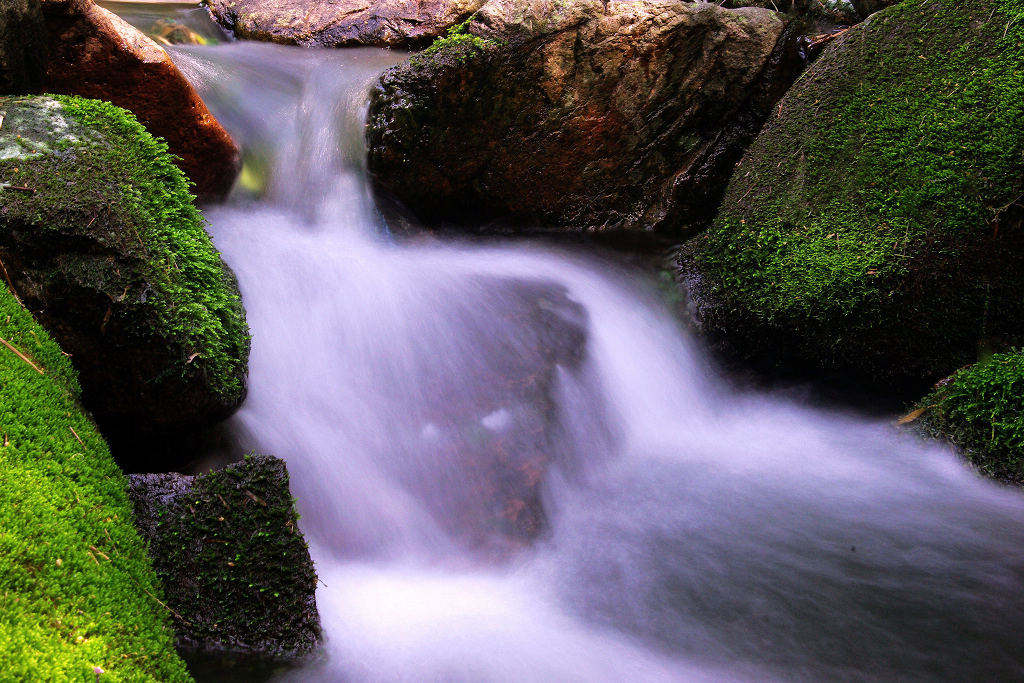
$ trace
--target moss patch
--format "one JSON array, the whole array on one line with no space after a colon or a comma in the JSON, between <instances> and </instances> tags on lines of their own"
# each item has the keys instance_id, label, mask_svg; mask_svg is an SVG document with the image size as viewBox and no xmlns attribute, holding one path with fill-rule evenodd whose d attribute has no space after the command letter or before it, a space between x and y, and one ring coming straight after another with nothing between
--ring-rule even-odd
<instances>
[{"instance_id":1,"label":"moss patch","mask_svg":"<svg viewBox=\"0 0 1024 683\"><path fill-rule=\"evenodd\" d=\"M132 475L132 494L141 527L149 538L154 565L165 587L168 604L185 617L176 623L180 644L200 649L251 652L272 657L292 658L310 653L319 642L319 621L315 604L316 575L300 530L284 461L268 456L249 456L244 462L194 478L174 474Z\"/></svg>"},{"instance_id":2,"label":"moss patch","mask_svg":"<svg viewBox=\"0 0 1024 683\"><path fill-rule=\"evenodd\" d=\"M939 384L920 404L925 410L922 419L923 428L931 435L947 439L959 447L967 458L982 472L1002 480L1024 485L1024 352L995 354L988 359L959 371Z\"/></svg>"},{"instance_id":3,"label":"moss patch","mask_svg":"<svg viewBox=\"0 0 1024 683\"><path fill-rule=\"evenodd\" d=\"M1024 312L1019 285L1024 268L1020 255L1024 184L1024 4L1019 0L969 2L909 0L874 16L839 39L790 91L736 171L718 219L697 246L696 265L705 279L702 295L719 303L709 314L710 327L744 327L749 340L763 343L765 330L781 331L793 348L819 365L846 368L880 379L897 374L933 380L972 360L977 343L993 336L1020 336Z\"/></svg>"},{"instance_id":4,"label":"moss patch","mask_svg":"<svg viewBox=\"0 0 1024 683\"><path fill-rule=\"evenodd\" d=\"M105 670L101 681L190 681L183 664L174 651L167 613L157 602L160 591L142 543L132 523L133 513L126 495L126 480L114 463L102 437L77 404L78 382L66 356L5 289L0 292L0 335L43 371L42 375L6 346L0 348L0 567L0 669L5 680L95 681L94 666Z\"/></svg>"},{"instance_id":5,"label":"moss patch","mask_svg":"<svg viewBox=\"0 0 1024 683\"><path fill-rule=\"evenodd\" d=\"M173 163L164 141L151 137L129 112L104 102L63 96L52 98L4 98L0 106L8 114L0 134L0 180L35 192L3 191L0 244L18 292L73 355L83 381L87 403L100 415L118 411L94 404L93 397L118 395L121 410L133 411L141 403L164 403L157 411L170 413L211 402L224 406L236 405L243 397L248 349L247 329L236 284L213 247L184 175ZM188 400L167 400L185 391L195 392Z\"/></svg>"}]
</instances>

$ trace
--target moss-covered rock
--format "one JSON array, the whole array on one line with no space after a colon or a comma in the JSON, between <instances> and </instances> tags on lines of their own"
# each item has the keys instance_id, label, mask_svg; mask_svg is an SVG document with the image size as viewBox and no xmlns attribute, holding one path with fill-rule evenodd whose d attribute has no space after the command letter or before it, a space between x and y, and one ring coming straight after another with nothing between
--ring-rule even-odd
<instances>
[{"instance_id":1,"label":"moss-covered rock","mask_svg":"<svg viewBox=\"0 0 1024 683\"><path fill-rule=\"evenodd\" d=\"M71 97L0 98L0 110L7 112L0 134L0 198L0 259L5 280L71 356L82 380L84 401L105 429L172 429L208 422L228 415L244 397L248 344L247 330L235 279L214 250L182 173L171 162L164 143L150 136L129 113L110 104Z\"/></svg>"},{"instance_id":2,"label":"moss-covered rock","mask_svg":"<svg viewBox=\"0 0 1024 683\"><path fill-rule=\"evenodd\" d=\"M976 359L978 346L995 347L1018 342L1024 334L1024 69L1024 2L1017 0L950 1L908 0L872 16L837 39L786 95L736 170L713 228L689 245L683 256L704 328L740 352L819 373L823 368L888 385L900 379L921 387Z\"/></svg>"},{"instance_id":3,"label":"moss-covered rock","mask_svg":"<svg viewBox=\"0 0 1024 683\"><path fill-rule=\"evenodd\" d=\"M78 385L71 365L58 346L5 289L0 288L0 561L0 679L15 681L95 681L95 666L103 670L101 681L190 681L184 665L174 651L169 615L160 602L161 591L141 540L132 523L133 512L126 494L126 482L96 428L77 403Z\"/></svg>"},{"instance_id":4,"label":"moss-covered rock","mask_svg":"<svg viewBox=\"0 0 1024 683\"><path fill-rule=\"evenodd\" d=\"M225 650L254 653L271 658L294 658L311 653L320 643L320 624L315 602L316 574L300 530L284 461L270 456L252 456L233 466L195 477L173 474L131 474L131 495L142 531L150 545L150 553L167 596L167 603L179 616L175 623L180 647L207 651Z\"/></svg>"},{"instance_id":5,"label":"moss-covered rock","mask_svg":"<svg viewBox=\"0 0 1024 683\"><path fill-rule=\"evenodd\" d=\"M968 460L982 472L998 479L1024 485L1024 353L1017 351L993 356L976 364L962 369L938 384L920 403L921 416L920 423L928 434L946 439L959 447Z\"/></svg>"},{"instance_id":6,"label":"moss-covered rock","mask_svg":"<svg viewBox=\"0 0 1024 683\"><path fill-rule=\"evenodd\" d=\"M27 94L40 92L47 56L46 30L38 0L5 0L0 6L0 94Z\"/></svg>"},{"instance_id":7,"label":"moss-covered rock","mask_svg":"<svg viewBox=\"0 0 1024 683\"><path fill-rule=\"evenodd\" d=\"M384 74L374 92L368 118L369 167L378 188L400 200L423 220L474 225L489 218L532 229L654 231L674 236L710 218L731 169L767 111L762 83L785 25L776 13L761 9L725 10L714 4L651 0L606 3L596 0L558 2L490 0L474 17L426 50Z\"/></svg>"}]
</instances>

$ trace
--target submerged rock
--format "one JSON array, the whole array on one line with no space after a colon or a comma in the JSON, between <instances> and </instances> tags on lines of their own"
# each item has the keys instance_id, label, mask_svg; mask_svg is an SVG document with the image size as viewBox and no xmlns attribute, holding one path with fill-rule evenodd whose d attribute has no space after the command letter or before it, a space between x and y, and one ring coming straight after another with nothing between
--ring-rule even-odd
<instances>
[{"instance_id":1,"label":"submerged rock","mask_svg":"<svg viewBox=\"0 0 1024 683\"><path fill-rule=\"evenodd\" d=\"M149 544L149 551L169 607L174 611L179 647L207 651L233 651L289 660L310 654L320 645L320 624L315 602L316 574L300 529L284 461L270 456L250 456L240 463L206 474L194 476L175 474L131 474L129 491L140 531Z\"/></svg>"},{"instance_id":2,"label":"submerged rock","mask_svg":"<svg viewBox=\"0 0 1024 683\"><path fill-rule=\"evenodd\" d=\"M979 363L962 369L939 383L919 404L919 409L908 417L920 414L920 425L927 434L953 442L978 470L999 480L1024 485L1024 353L1014 352L994 355Z\"/></svg>"},{"instance_id":3,"label":"submerged rock","mask_svg":"<svg viewBox=\"0 0 1024 683\"><path fill-rule=\"evenodd\" d=\"M736 170L713 228L689 244L683 258L702 325L716 341L746 357L818 375L824 370L895 391L904 382L916 391L977 358L979 345L997 349L1024 342L1024 110L1024 27L1018 19L1021 6L1016 0L949 3L909 0L875 15L837 38L786 95Z\"/></svg>"},{"instance_id":4,"label":"submerged rock","mask_svg":"<svg viewBox=\"0 0 1024 683\"><path fill-rule=\"evenodd\" d=\"M421 45L444 33L449 27L465 19L484 4L484 0L376 0L370 2L354 0L208 0L210 11L219 22L240 38L306 46L335 47L362 45L397 47L409 47Z\"/></svg>"},{"instance_id":5,"label":"submerged rock","mask_svg":"<svg viewBox=\"0 0 1024 683\"><path fill-rule=\"evenodd\" d=\"M396 197L424 220L473 222L490 218L576 230L630 229L676 234L710 217L732 167L761 123L767 99L759 85L785 25L776 13L760 9L725 10L713 4L652 0L633 2L576 0L561 3L491 0L469 21L406 63L385 73L374 92L369 115L369 167L379 189Z\"/></svg>"},{"instance_id":6,"label":"submerged rock","mask_svg":"<svg viewBox=\"0 0 1024 683\"><path fill-rule=\"evenodd\" d=\"M0 275L70 355L82 379L83 401L107 431L169 431L206 424L229 415L244 398L248 351L247 328L235 278L214 249L183 175L171 162L165 145L148 134L128 112L107 103L70 97L0 97L0 110L6 113L0 136Z\"/></svg>"},{"instance_id":7,"label":"submerged rock","mask_svg":"<svg viewBox=\"0 0 1024 683\"><path fill-rule=\"evenodd\" d=\"M40 92L47 58L46 29L38 0L4 0L0 7L0 94L30 94Z\"/></svg>"},{"instance_id":8,"label":"submerged rock","mask_svg":"<svg viewBox=\"0 0 1024 683\"><path fill-rule=\"evenodd\" d=\"M196 193L202 200L223 198L231 188L240 167L240 151L230 136L208 110L198 95L162 48L151 39L112 13L94 4L92 0L43 0L42 5L49 37L49 58L46 69L45 86L48 92L76 95L109 101L133 112L150 133L165 138L172 154L181 158L176 162L194 184Z\"/></svg>"}]
</instances>

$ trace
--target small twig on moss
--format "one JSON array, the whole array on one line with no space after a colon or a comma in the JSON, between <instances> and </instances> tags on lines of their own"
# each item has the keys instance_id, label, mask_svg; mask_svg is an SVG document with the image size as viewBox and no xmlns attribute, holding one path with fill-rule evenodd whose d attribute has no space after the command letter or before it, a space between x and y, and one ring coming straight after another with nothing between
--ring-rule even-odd
<instances>
[{"instance_id":1,"label":"small twig on moss","mask_svg":"<svg viewBox=\"0 0 1024 683\"><path fill-rule=\"evenodd\" d=\"M27 356L16 348L9 342L1 337L0 338L0 343L2 343L9 349L41 375L45 374L43 370L38 366Z\"/></svg>"},{"instance_id":2,"label":"small twig on moss","mask_svg":"<svg viewBox=\"0 0 1024 683\"><path fill-rule=\"evenodd\" d=\"M244 494L249 498L260 505L264 507L268 507L268 505L265 500L264 500L247 489L243 489Z\"/></svg>"},{"instance_id":3,"label":"small twig on moss","mask_svg":"<svg viewBox=\"0 0 1024 683\"><path fill-rule=\"evenodd\" d=\"M0 186L0 189L12 190L13 191L18 191L30 194L35 194L36 190L32 188L25 186L18 186L7 184Z\"/></svg>"},{"instance_id":4,"label":"small twig on moss","mask_svg":"<svg viewBox=\"0 0 1024 683\"><path fill-rule=\"evenodd\" d=\"M8 285L9 289L19 304L23 303L17 293L15 289L12 281L5 266L0 259L0 270L2 270L4 278Z\"/></svg>"},{"instance_id":5,"label":"small twig on moss","mask_svg":"<svg viewBox=\"0 0 1024 683\"><path fill-rule=\"evenodd\" d=\"M74 428L69 425L69 429L72 433L78 442L83 446L84 446L84 442L78 434L74 429Z\"/></svg>"}]
</instances>

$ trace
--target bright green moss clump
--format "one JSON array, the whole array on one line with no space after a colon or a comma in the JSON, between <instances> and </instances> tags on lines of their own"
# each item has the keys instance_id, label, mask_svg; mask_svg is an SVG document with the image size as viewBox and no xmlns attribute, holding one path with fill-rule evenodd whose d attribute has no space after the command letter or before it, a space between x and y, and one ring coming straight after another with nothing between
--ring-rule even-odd
<instances>
[{"instance_id":1,"label":"bright green moss clump","mask_svg":"<svg viewBox=\"0 0 1024 683\"><path fill-rule=\"evenodd\" d=\"M705 279L700 294L716 303L707 315L711 328L741 328L755 346L774 336L815 365L849 370L878 380L893 376L933 380L974 359L976 346L994 337L1017 338L1024 330L1024 301L1021 296L1021 219L1024 184L1024 3L1019 0L908 0L874 16L836 41L785 97L735 173L717 220L697 248L696 266Z\"/></svg>"},{"instance_id":2,"label":"bright green moss clump","mask_svg":"<svg viewBox=\"0 0 1024 683\"><path fill-rule=\"evenodd\" d=\"M1024 353L996 354L984 361L963 369L944 381L920 403L926 408L922 419L926 430L934 435L947 438L961 448L964 453L982 472L1003 480L1024 484Z\"/></svg>"},{"instance_id":3,"label":"bright green moss clump","mask_svg":"<svg viewBox=\"0 0 1024 683\"><path fill-rule=\"evenodd\" d=\"M117 139L125 140L127 144L103 146L99 150L107 167L120 170L124 175L119 199L125 204L118 209L141 220L137 227L148 254L152 292L145 302L156 309L159 323L167 335L182 336L215 381L211 384L214 391L226 396L240 393L248 342L247 328L237 291L230 280L226 281L224 267L204 228L205 222L195 205L189 181L173 163L165 141L150 135L137 121L132 113L106 102L66 96L55 96L68 116L83 125Z\"/></svg>"},{"instance_id":4,"label":"bright green moss clump","mask_svg":"<svg viewBox=\"0 0 1024 683\"><path fill-rule=\"evenodd\" d=\"M126 494L126 482L96 429L77 404L78 384L67 357L5 289L0 292L0 337L24 354L43 374L5 345L0 348L0 676L5 681L81 681L91 683L95 680L94 666L104 669L99 681L184 681L190 678L174 650L167 612L156 602L160 593L146 552L132 522L133 516Z\"/></svg>"}]
</instances>

